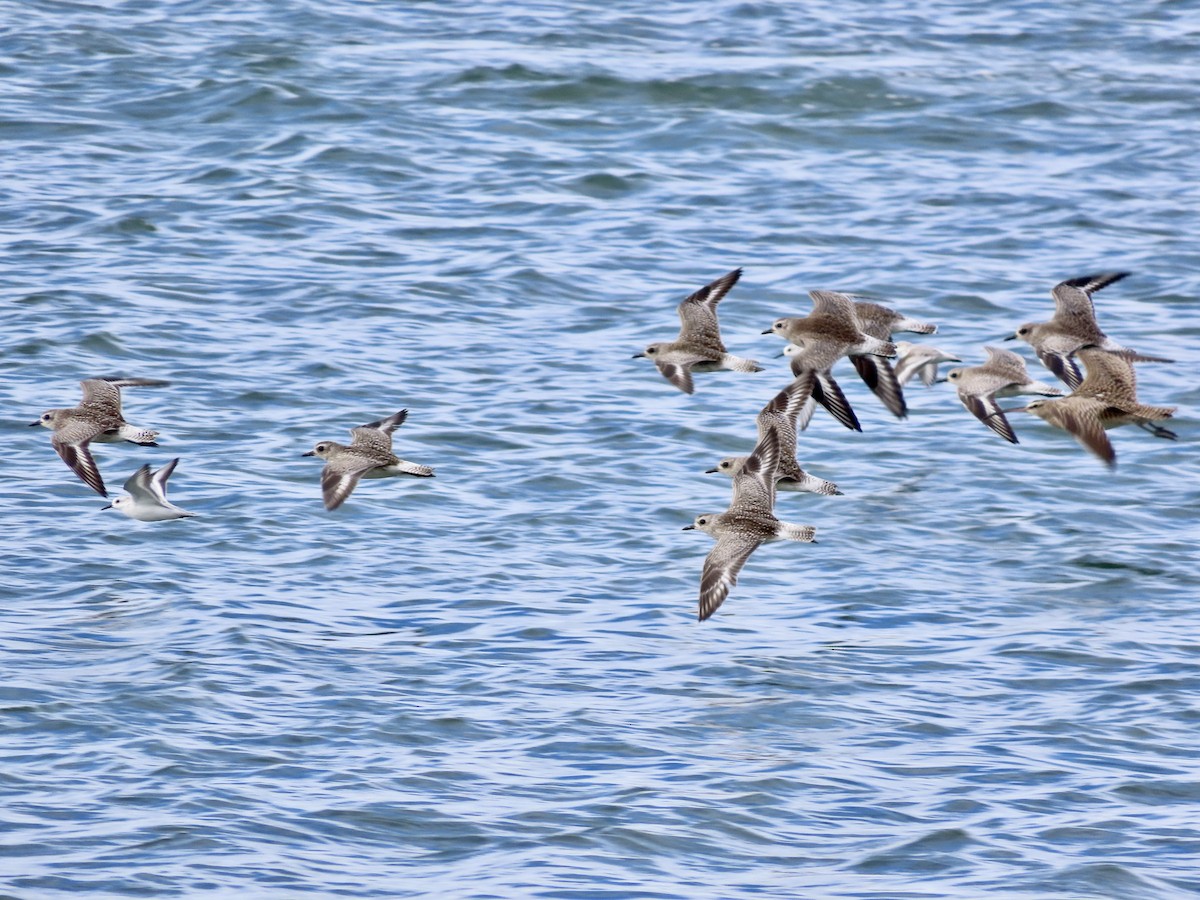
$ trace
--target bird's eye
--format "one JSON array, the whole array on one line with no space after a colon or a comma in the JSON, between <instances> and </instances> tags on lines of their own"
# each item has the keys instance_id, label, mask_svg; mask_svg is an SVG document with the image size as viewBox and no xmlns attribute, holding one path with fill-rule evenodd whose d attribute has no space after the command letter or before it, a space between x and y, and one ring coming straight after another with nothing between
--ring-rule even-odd
<instances>
[{"instance_id":1,"label":"bird's eye","mask_svg":"<svg viewBox=\"0 0 1200 900\"><path fill-rule=\"evenodd\" d=\"M49 413L44 413L42 417L42 421L49 421L52 419L52 415Z\"/></svg>"},{"instance_id":2,"label":"bird's eye","mask_svg":"<svg viewBox=\"0 0 1200 900\"><path fill-rule=\"evenodd\" d=\"M782 320L781 320L774 323L772 327L775 330L782 330L784 324Z\"/></svg>"},{"instance_id":3,"label":"bird's eye","mask_svg":"<svg viewBox=\"0 0 1200 900\"><path fill-rule=\"evenodd\" d=\"M1023 336L1029 333L1029 327L1023 327L1018 330L1017 334Z\"/></svg>"},{"instance_id":4,"label":"bird's eye","mask_svg":"<svg viewBox=\"0 0 1200 900\"><path fill-rule=\"evenodd\" d=\"M730 468L731 464L727 461L723 461L719 464L721 469L726 469Z\"/></svg>"},{"instance_id":5,"label":"bird's eye","mask_svg":"<svg viewBox=\"0 0 1200 900\"><path fill-rule=\"evenodd\" d=\"M647 355L652 355L656 353L657 352L657 348L653 347L649 347L646 351Z\"/></svg>"},{"instance_id":6,"label":"bird's eye","mask_svg":"<svg viewBox=\"0 0 1200 900\"><path fill-rule=\"evenodd\" d=\"M708 524L708 522L707 518L701 518L696 521L700 525L704 525Z\"/></svg>"}]
</instances>

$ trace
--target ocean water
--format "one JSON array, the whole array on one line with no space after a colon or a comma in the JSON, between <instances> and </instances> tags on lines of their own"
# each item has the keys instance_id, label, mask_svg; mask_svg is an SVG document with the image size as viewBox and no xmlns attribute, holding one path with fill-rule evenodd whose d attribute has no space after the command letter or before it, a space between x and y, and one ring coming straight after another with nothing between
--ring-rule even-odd
<instances>
[{"instance_id":1,"label":"ocean water","mask_svg":"<svg viewBox=\"0 0 1200 900\"><path fill-rule=\"evenodd\" d=\"M581 3L54 2L0 3L1 390L10 425L1 495L0 897L911 898L1168 898L1200 895L1200 472L1196 449L1200 202L1199 23L1193 3L745 2ZM695 621L699 572L711 539L681 526L728 503L729 482L703 470L754 445L754 414L791 378L769 323L807 311L812 288L859 291L940 326L931 342L973 363L1022 322L1047 319L1057 280L1113 269L1134 273L1095 296L1101 324L1117 341L1180 361L1137 368L1142 399L1179 408L1172 443L1129 427L1112 433L1120 467L1110 472L1061 431L1015 413L1016 447L987 432L946 386L909 388L909 419L894 420L842 362L836 372L865 429L851 434L820 410L798 445L799 460L846 496L781 495L780 518L818 526L818 543L762 546L713 620ZM28 424L47 408L74 405L80 378L111 374L170 379L171 387L126 390L127 418L162 431L160 448L100 444L95 455L112 493L139 465L181 458L170 496L198 518L144 525L107 511ZM675 334L679 300L738 265L746 272L720 308L729 350L762 360L765 372L700 374L692 397L676 391L635 351ZM312 444L404 408L397 452L436 468L437 478L363 482L340 511L323 510Z\"/></svg>"}]
</instances>

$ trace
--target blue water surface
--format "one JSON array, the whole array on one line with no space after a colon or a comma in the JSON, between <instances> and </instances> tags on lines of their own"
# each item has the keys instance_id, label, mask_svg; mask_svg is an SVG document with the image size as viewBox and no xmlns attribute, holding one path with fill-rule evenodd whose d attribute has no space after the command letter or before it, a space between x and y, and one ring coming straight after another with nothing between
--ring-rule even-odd
<instances>
[{"instance_id":1,"label":"blue water surface","mask_svg":"<svg viewBox=\"0 0 1200 900\"><path fill-rule=\"evenodd\" d=\"M1200 470L1195 449L1200 302L1200 20L1189 2L715 2L357 3L346 0L132 0L0 3L1 390L9 424L0 517L5 549L0 590L0 897L17 897L867 898L1168 898L1200 895ZM1134 273L1095 296L1102 327L1119 342L1180 362L1137 367L1143 400L1178 407L1172 443L1130 427L1113 432L1115 472L1037 418L1013 413L1021 444L1004 443L964 410L948 385L908 388L909 419L893 419L842 362L836 372L865 429L853 434L820 410L798 445L799 461L845 496L781 495L779 517L818 527L818 543L762 546L713 620L695 621L700 569L711 539L681 526L729 503L729 481L703 471L755 444L754 414L791 378L770 322L808 311L811 288L862 292L940 327L932 342L974 364L1022 322L1047 319L1056 281L1103 270ZM113 494L136 467L181 458L170 495L197 518L144 525L112 512L55 457L46 430L25 427L45 409L75 404L81 378L114 374L171 380L171 387L125 390L127 418L162 431L159 448L98 444L95 457ZM746 273L720 307L726 344L766 371L698 375L695 395L677 392L636 351L674 335L682 297L739 265ZM397 452L436 468L437 478L363 482L341 510L324 511L311 445L404 408ZM1022 343L1033 376L1051 378Z\"/></svg>"}]
</instances>

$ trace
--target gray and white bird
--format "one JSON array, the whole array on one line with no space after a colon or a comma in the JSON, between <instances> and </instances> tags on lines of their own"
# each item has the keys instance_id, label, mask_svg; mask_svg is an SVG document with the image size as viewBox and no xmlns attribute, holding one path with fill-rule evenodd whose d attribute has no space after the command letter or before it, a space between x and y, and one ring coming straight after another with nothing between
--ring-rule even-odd
<instances>
[{"instance_id":1,"label":"gray and white bird","mask_svg":"<svg viewBox=\"0 0 1200 900\"><path fill-rule=\"evenodd\" d=\"M991 430L1012 443L1018 443L1017 437L997 401L997 397L1008 397L1023 394L1039 394L1045 396L1061 396L1062 390L1030 378L1023 358L1013 352L993 347L985 347L990 359L981 366L953 368L947 374L947 380L956 386L959 398L965 407Z\"/></svg>"},{"instance_id":2,"label":"gray and white bird","mask_svg":"<svg viewBox=\"0 0 1200 900\"><path fill-rule=\"evenodd\" d=\"M650 358L669 382L687 394L694 393L692 373L729 370L747 373L763 371L756 361L735 356L727 352L720 335L717 311L719 302L740 278L743 269L738 268L717 279L684 299L677 307L681 322L680 333L674 341L653 343L632 358Z\"/></svg>"},{"instance_id":3,"label":"gray and white bird","mask_svg":"<svg viewBox=\"0 0 1200 900\"><path fill-rule=\"evenodd\" d=\"M82 400L77 407L47 410L30 427L41 425L54 431L51 441L53 448L82 481L103 497L109 496L89 447L92 442L130 442L145 446L159 446L154 442L159 431L133 426L125 420L122 413L120 388L125 387L159 387L168 385L168 381L140 378L89 378L80 382L83 392Z\"/></svg>"},{"instance_id":4,"label":"gray and white bird","mask_svg":"<svg viewBox=\"0 0 1200 900\"><path fill-rule=\"evenodd\" d=\"M1053 426L1068 432L1083 446L1111 467L1116 466L1116 454L1105 430L1131 424L1136 425L1157 437L1174 440L1178 435L1155 422L1173 417L1176 407L1148 406L1139 402L1136 393L1136 379L1131 361L1137 359L1137 354L1106 350L1097 346L1079 349L1076 354L1086 368L1086 377L1074 392L1058 399L1033 401L1020 410L1035 414Z\"/></svg>"},{"instance_id":5,"label":"gray and white bird","mask_svg":"<svg viewBox=\"0 0 1200 900\"><path fill-rule=\"evenodd\" d=\"M796 419L805 402L805 393L800 385L795 382L777 394L760 412L756 418L759 442L772 430L779 438L779 462L776 471L776 491L807 492L828 495L842 495L837 485L806 472L796 460L797 430ZM708 474L719 473L734 477L742 469L748 457L735 456L722 459L714 469L706 470Z\"/></svg>"},{"instance_id":6,"label":"gray and white bird","mask_svg":"<svg viewBox=\"0 0 1200 900\"><path fill-rule=\"evenodd\" d=\"M1051 294L1055 302L1055 314L1048 323L1024 323L1007 340L1022 339L1032 346L1045 366L1075 391L1082 383L1083 377L1074 358L1077 351L1086 346L1095 346L1105 350L1125 352L1129 361L1160 362L1168 363L1174 360L1142 355L1124 347L1107 336L1098 326L1092 294L1128 276L1127 271L1088 275L1064 281L1052 288Z\"/></svg>"},{"instance_id":7,"label":"gray and white bird","mask_svg":"<svg viewBox=\"0 0 1200 900\"><path fill-rule=\"evenodd\" d=\"M815 538L815 527L806 525L795 525L779 521L773 514L775 495L775 471L779 462L779 436L772 429L759 443L734 477L732 502L724 512L701 515L682 530L701 530L716 538L717 542L704 561L700 583L698 619L702 621L710 617L726 599L747 559L760 544L784 539L812 543Z\"/></svg>"},{"instance_id":8,"label":"gray and white bird","mask_svg":"<svg viewBox=\"0 0 1200 900\"><path fill-rule=\"evenodd\" d=\"M141 467L122 485L129 495L116 498L112 503L102 509L115 509L133 519L146 522L155 522L194 516L197 514L177 507L166 498L167 482L180 460L175 458L154 473L148 464Z\"/></svg>"},{"instance_id":9,"label":"gray and white bird","mask_svg":"<svg viewBox=\"0 0 1200 900\"><path fill-rule=\"evenodd\" d=\"M907 384L914 376L918 376L924 385L931 386L937 381L937 372L939 364L947 362L962 362L961 358L931 346L904 341L896 342L899 358L895 366L895 374L901 386Z\"/></svg>"},{"instance_id":10,"label":"gray and white bird","mask_svg":"<svg viewBox=\"0 0 1200 900\"><path fill-rule=\"evenodd\" d=\"M832 366L844 356L855 355L896 356L895 344L869 335L861 329L852 298L847 294L831 291L815 290L808 293L814 304L812 313L804 317L786 317L778 319L763 334L773 333L787 340L790 345L783 353L790 357L793 375L810 386L812 398L825 407L844 425L852 430L861 431L861 427L852 409L831 373Z\"/></svg>"},{"instance_id":11,"label":"gray and white bird","mask_svg":"<svg viewBox=\"0 0 1200 900\"><path fill-rule=\"evenodd\" d=\"M327 461L320 476L325 508L332 511L342 505L362 478L385 478L406 475L421 477L434 477L434 470L430 467L401 459L392 452L392 433L406 420L408 410L403 409L390 417L351 429L352 443L348 446L332 441L323 441L316 444L314 449L301 455L318 457Z\"/></svg>"}]
</instances>

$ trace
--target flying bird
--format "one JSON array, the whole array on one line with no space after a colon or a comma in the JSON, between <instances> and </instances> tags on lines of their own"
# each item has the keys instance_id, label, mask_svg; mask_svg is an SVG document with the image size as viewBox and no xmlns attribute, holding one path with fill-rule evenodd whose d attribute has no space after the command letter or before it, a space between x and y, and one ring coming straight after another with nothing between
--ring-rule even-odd
<instances>
[{"instance_id":1,"label":"flying bird","mask_svg":"<svg viewBox=\"0 0 1200 900\"><path fill-rule=\"evenodd\" d=\"M1136 397L1136 378L1131 360L1135 360L1138 355L1090 347L1077 351L1078 358L1085 364L1086 377L1073 393L1058 399L1033 401L1021 410L1033 413L1053 426L1067 431L1083 446L1111 467L1116 466L1116 453L1105 431L1133 423L1157 437L1174 440L1178 436L1168 429L1155 423L1172 417L1176 408L1144 405Z\"/></svg>"},{"instance_id":2,"label":"flying bird","mask_svg":"<svg viewBox=\"0 0 1200 900\"><path fill-rule=\"evenodd\" d=\"M92 442L130 442L145 446L158 446L155 439L159 432L131 425L123 418L120 391L122 387L159 387L169 385L166 381L141 378L113 378L89 378L80 382L83 393L82 401L74 408L51 409L43 413L37 421L30 423L31 427L41 425L54 431L51 442L54 449L77 476L101 496L109 496L89 447Z\"/></svg>"},{"instance_id":3,"label":"flying bird","mask_svg":"<svg viewBox=\"0 0 1200 900\"><path fill-rule=\"evenodd\" d=\"M681 321L680 333L674 341L653 343L632 358L650 358L669 382L687 394L694 393L692 373L730 370L747 373L763 371L756 361L738 357L728 353L720 335L717 312L719 302L740 278L743 269L738 268L717 279L689 296L679 304L678 311Z\"/></svg>"},{"instance_id":4,"label":"flying bird","mask_svg":"<svg viewBox=\"0 0 1200 900\"><path fill-rule=\"evenodd\" d=\"M704 561L700 583L698 619L707 620L722 604L737 581L738 574L749 557L760 544L783 539L812 543L815 538L815 527L781 522L773 514L776 472L779 461L779 437L772 429L759 443L734 477L732 503L724 512L697 516L684 530L701 530L716 538L717 542Z\"/></svg>"},{"instance_id":5,"label":"flying bird","mask_svg":"<svg viewBox=\"0 0 1200 900\"><path fill-rule=\"evenodd\" d=\"M390 417L351 429L352 443L348 447L333 441L322 441L302 456L318 456L326 461L321 477L322 492L326 510L333 510L342 505L362 478L383 478L407 475L422 477L434 477L433 468L401 459L392 452L392 433L406 420L408 410L404 409Z\"/></svg>"}]
</instances>

